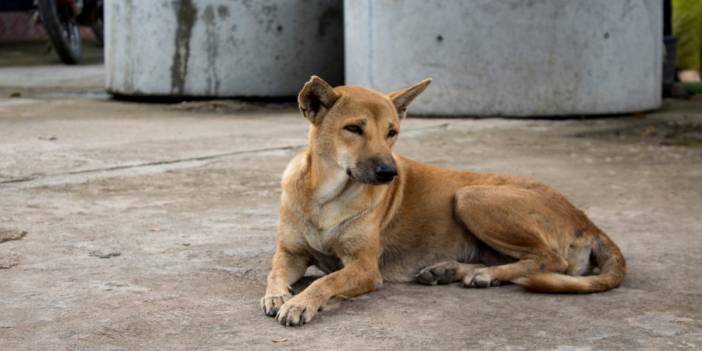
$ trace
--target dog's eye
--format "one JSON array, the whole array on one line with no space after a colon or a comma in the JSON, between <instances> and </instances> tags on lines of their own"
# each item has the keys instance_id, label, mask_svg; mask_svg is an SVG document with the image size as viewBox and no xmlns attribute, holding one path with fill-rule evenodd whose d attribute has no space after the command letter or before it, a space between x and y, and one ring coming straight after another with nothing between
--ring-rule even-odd
<instances>
[{"instance_id":1,"label":"dog's eye","mask_svg":"<svg viewBox=\"0 0 702 351\"><path fill-rule=\"evenodd\" d=\"M395 137L398 133L397 130L394 129L390 129L387 134L387 138L391 138Z\"/></svg>"},{"instance_id":2,"label":"dog's eye","mask_svg":"<svg viewBox=\"0 0 702 351\"><path fill-rule=\"evenodd\" d=\"M355 125L351 124L353 125L348 125L343 128L345 130L352 133L359 135L363 135L363 130L361 126Z\"/></svg>"}]
</instances>

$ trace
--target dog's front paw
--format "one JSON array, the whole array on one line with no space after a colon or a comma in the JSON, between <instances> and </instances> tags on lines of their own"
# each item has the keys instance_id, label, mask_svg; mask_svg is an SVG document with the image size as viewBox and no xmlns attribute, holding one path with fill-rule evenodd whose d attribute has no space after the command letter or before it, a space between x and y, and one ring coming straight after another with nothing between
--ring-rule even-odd
<instances>
[{"instance_id":1,"label":"dog's front paw","mask_svg":"<svg viewBox=\"0 0 702 351\"><path fill-rule=\"evenodd\" d=\"M278 312L276 318L279 323L285 326L301 326L310 321L311 321L318 311L320 306L299 295L284 303Z\"/></svg>"},{"instance_id":2,"label":"dog's front paw","mask_svg":"<svg viewBox=\"0 0 702 351\"><path fill-rule=\"evenodd\" d=\"M276 295L267 295L262 298L260 302L261 307L266 315L271 317L275 317L279 310L292 296L291 294L287 293L288 294Z\"/></svg>"}]
</instances>

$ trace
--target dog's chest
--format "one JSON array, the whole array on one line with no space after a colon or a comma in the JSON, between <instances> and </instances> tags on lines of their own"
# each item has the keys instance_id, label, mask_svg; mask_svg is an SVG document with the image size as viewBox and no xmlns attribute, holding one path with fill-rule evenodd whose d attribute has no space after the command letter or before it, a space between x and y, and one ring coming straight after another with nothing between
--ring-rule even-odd
<instances>
[{"instance_id":1,"label":"dog's chest","mask_svg":"<svg viewBox=\"0 0 702 351\"><path fill-rule=\"evenodd\" d=\"M308 218L307 230L305 230L305 240L310 248L322 254L329 255L333 254L332 248L339 236L343 221L343 218L339 218L337 209L319 209Z\"/></svg>"},{"instance_id":2,"label":"dog's chest","mask_svg":"<svg viewBox=\"0 0 702 351\"><path fill-rule=\"evenodd\" d=\"M346 227L348 227L349 219L354 216L342 207L335 204L330 205L316 208L308 212L310 214L307 220L307 227L304 233L304 237L307 244L310 248L321 254L334 256L332 248L343 232Z\"/></svg>"},{"instance_id":3,"label":"dog's chest","mask_svg":"<svg viewBox=\"0 0 702 351\"><path fill-rule=\"evenodd\" d=\"M341 219L336 213L331 213L324 210L319 218L321 220L315 224L310 223L305 233L304 238L308 248L307 250L312 257L314 265L327 274L338 270L343 267L343 263L339 256L335 252L334 247L339 247L339 241L344 240L343 236L345 231L355 218L354 214Z\"/></svg>"},{"instance_id":4,"label":"dog's chest","mask_svg":"<svg viewBox=\"0 0 702 351\"><path fill-rule=\"evenodd\" d=\"M334 253L333 248L338 238L333 227L325 229L321 229L310 223L304 232L304 239L307 245L307 251L313 259L313 264L325 273L329 273L341 269L343 265L339 257Z\"/></svg>"},{"instance_id":5,"label":"dog's chest","mask_svg":"<svg viewBox=\"0 0 702 351\"><path fill-rule=\"evenodd\" d=\"M329 235L315 226L310 224L304 232L304 238L306 243L308 247L317 252L321 254L329 255L333 254L330 249L332 244L330 241Z\"/></svg>"}]
</instances>

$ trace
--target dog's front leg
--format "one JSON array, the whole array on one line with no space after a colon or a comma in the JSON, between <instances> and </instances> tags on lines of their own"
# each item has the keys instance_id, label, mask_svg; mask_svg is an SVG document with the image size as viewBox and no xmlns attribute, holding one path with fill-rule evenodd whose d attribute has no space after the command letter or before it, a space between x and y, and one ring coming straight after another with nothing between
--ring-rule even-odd
<instances>
[{"instance_id":1,"label":"dog's front leg","mask_svg":"<svg viewBox=\"0 0 702 351\"><path fill-rule=\"evenodd\" d=\"M382 284L382 278L378 266L378 249L364 250L342 258L344 268L318 279L303 291L286 302L280 309L276 318L282 324L288 326L298 326L310 321L320 309L333 297L340 297L347 298L373 291Z\"/></svg>"},{"instance_id":2,"label":"dog's front leg","mask_svg":"<svg viewBox=\"0 0 702 351\"><path fill-rule=\"evenodd\" d=\"M310 256L303 245L304 241L302 234L305 229L296 216L292 216L285 206L281 206L281 212L280 221L277 228L276 243L276 250L273 256L272 263L272 268L268 276L266 292L260 303L261 307L266 315L273 317L277 314L281 306L292 297L289 290L289 286L299 280L304 274L310 263Z\"/></svg>"},{"instance_id":3,"label":"dog's front leg","mask_svg":"<svg viewBox=\"0 0 702 351\"><path fill-rule=\"evenodd\" d=\"M309 265L309 257L304 253L297 253L293 252L279 243L272 261L272 268L267 279L267 287L265 295L261 300L261 307L266 315L273 317L277 314L281 306L293 296L289 291L289 286L301 278Z\"/></svg>"}]
</instances>

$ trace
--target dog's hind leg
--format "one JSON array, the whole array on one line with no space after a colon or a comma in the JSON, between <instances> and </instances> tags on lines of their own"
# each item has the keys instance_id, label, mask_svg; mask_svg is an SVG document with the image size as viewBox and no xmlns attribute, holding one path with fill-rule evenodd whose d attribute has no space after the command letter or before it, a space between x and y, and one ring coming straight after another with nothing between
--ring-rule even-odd
<instances>
[{"instance_id":1,"label":"dog's hind leg","mask_svg":"<svg viewBox=\"0 0 702 351\"><path fill-rule=\"evenodd\" d=\"M452 261L445 261L423 268L416 274L415 279L418 283L426 285L447 284L454 282L462 281L465 277L470 276L478 269L486 267L481 264L472 264L462 263L454 260Z\"/></svg>"},{"instance_id":2,"label":"dog's hind leg","mask_svg":"<svg viewBox=\"0 0 702 351\"><path fill-rule=\"evenodd\" d=\"M504 281L514 281L533 273L542 272L566 273L569 263L565 254L572 240L572 231L579 218L573 207L561 196L546 189L533 190L514 186L470 186L460 189L456 194L456 215L478 239L496 251L517 260L512 263L474 269L470 274L463 277L465 287L485 287L498 285Z\"/></svg>"},{"instance_id":3,"label":"dog's hind leg","mask_svg":"<svg viewBox=\"0 0 702 351\"><path fill-rule=\"evenodd\" d=\"M557 259L551 260L538 257L525 257L516 262L508 264L477 269L470 275L463 277L463 286L471 288L480 288L500 285L503 282L511 282L519 278L524 277L531 273L538 272L561 272L564 263ZM545 262L551 262L547 270Z\"/></svg>"}]
</instances>

